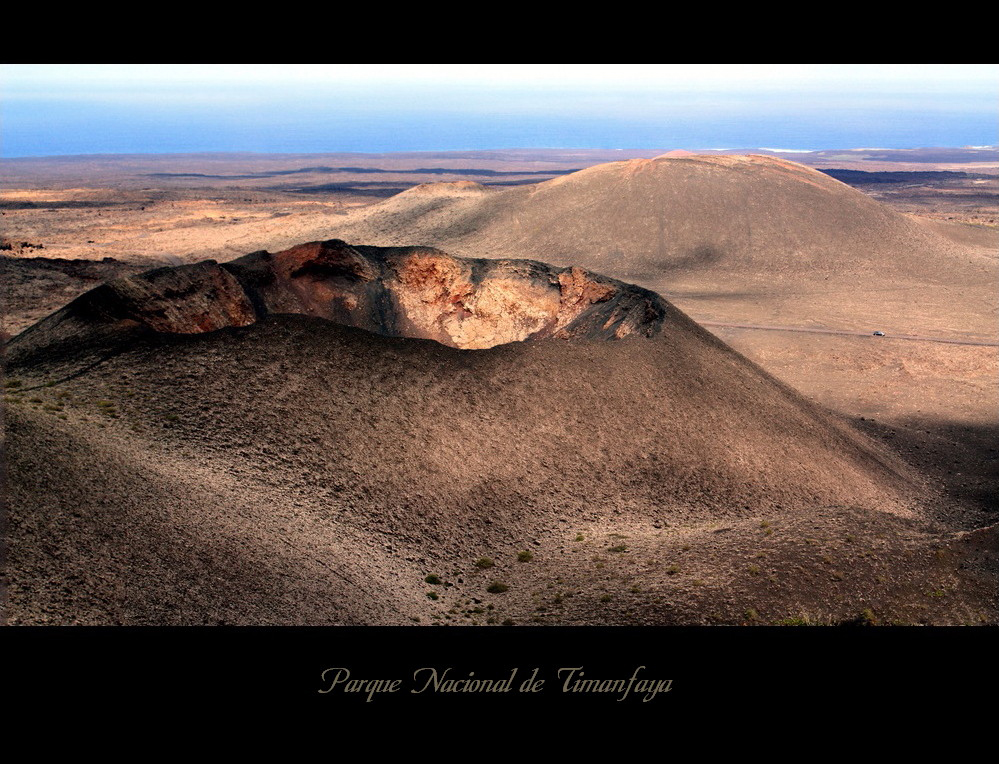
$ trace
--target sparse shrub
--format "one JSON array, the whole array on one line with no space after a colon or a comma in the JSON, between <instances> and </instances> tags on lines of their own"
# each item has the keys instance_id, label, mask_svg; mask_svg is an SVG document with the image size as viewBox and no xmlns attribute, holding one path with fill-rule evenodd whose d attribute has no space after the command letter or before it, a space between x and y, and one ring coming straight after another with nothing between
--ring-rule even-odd
<instances>
[{"instance_id":1,"label":"sparse shrub","mask_svg":"<svg viewBox=\"0 0 999 764\"><path fill-rule=\"evenodd\" d=\"M97 401L97 407L102 413L110 418L118 418L118 413L114 403L106 400Z\"/></svg>"},{"instance_id":2,"label":"sparse shrub","mask_svg":"<svg viewBox=\"0 0 999 764\"><path fill-rule=\"evenodd\" d=\"M870 608L865 608L857 617L840 621L834 625L845 626L873 626L877 625L877 620L875 615ZM893 625L906 625L908 624L895 622ZM925 623L925 618L919 618L920 622Z\"/></svg>"},{"instance_id":3,"label":"sparse shrub","mask_svg":"<svg viewBox=\"0 0 999 764\"><path fill-rule=\"evenodd\" d=\"M749 565L748 568L748 572L752 575L757 575L761 572L759 566L755 565Z\"/></svg>"},{"instance_id":4,"label":"sparse shrub","mask_svg":"<svg viewBox=\"0 0 999 764\"><path fill-rule=\"evenodd\" d=\"M436 591L431 591L426 594L427 597L432 600L435 601L439 599L439 595Z\"/></svg>"},{"instance_id":5,"label":"sparse shrub","mask_svg":"<svg viewBox=\"0 0 999 764\"><path fill-rule=\"evenodd\" d=\"M609 602L613 599L611 595L609 594L605 594L600 597L600 602L605 603Z\"/></svg>"},{"instance_id":6,"label":"sparse shrub","mask_svg":"<svg viewBox=\"0 0 999 764\"><path fill-rule=\"evenodd\" d=\"M807 616L799 616L797 617L790 617L779 620L775 622L775 625L780 626L811 626L812 624Z\"/></svg>"},{"instance_id":7,"label":"sparse shrub","mask_svg":"<svg viewBox=\"0 0 999 764\"><path fill-rule=\"evenodd\" d=\"M680 572L680 568L678 564L672 564L666 568L666 573L669 575L675 575Z\"/></svg>"},{"instance_id":8,"label":"sparse shrub","mask_svg":"<svg viewBox=\"0 0 999 764\"><path fill-rule=\"evenodd\" d=\"M487 569L493 567L495 563L491 558L486 557L482 557L475 561L475 566L481 569Z\"/></svg>"},{"instance_id":9,"label":"sparse shrub","mask_svg":"<svg viewBox=\"0 0 999 764\"><path fill-rule=\"evenodd\" d=\"M620 553L624 553L627 549L627 545L623 544L620 544L615 546L607 548L609 552Z\"/></svg>"},{"instance_id":10,"label":"sparse shrub","mask_svg":"<svg viewBox=\"0 0 999 764\"><path fill-rule=\"evenodd\" d=\"M578 533L574 540L574 541L579 542L581 542L585 540L585 538L583 534L582 533Z\"/></svg>"},{"instance_id":11,"label":"sparse shrub","mask_svg":"<svg viewBox=\"0 0 999 764\"><path fill-rule=\"evenodd\" d=\"M532 561L534 557L532 553L527 550L523 550L525 551L518 552L517 558L519 562L528 562Z\"/></svg>"},{"instance_id":12,"label":"sparse shrub","mask_svg":"<svg viewBox=\"0 0 999 764\"><path fill-rule=\"evenodd\" d=\"M507 592L509 588L505 583L494 581L487 588L487 592L495 594Z\"/></svg>"},{"instance_id":13,"label":"sparse shrub","mask_svg":"<svg viewBox=\"0 0 999 764\"><path fill-rule=\"evenodd\" d=\"M441 585L442 581L438 575L434 574L428 574L425 579L425 583L433 585Z\"/></svg>"},{"instance_id":14,"label":"sparse shrub","mask_svg":"<svg viewBox=\"0 0 999 764\"><path fill-rule=\"evenodd\" d=\"M14 389L22 387L23 384L21 380L17 379L9 379L4 381L4 389Z\"/></svg>"}]
</instances>

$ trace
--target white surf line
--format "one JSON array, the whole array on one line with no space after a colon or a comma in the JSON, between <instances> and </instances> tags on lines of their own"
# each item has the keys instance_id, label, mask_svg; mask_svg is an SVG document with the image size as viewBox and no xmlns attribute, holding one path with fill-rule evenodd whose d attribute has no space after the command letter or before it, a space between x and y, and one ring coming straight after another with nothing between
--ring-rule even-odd
<instances>
[{"instance_id":1,"label":"white surf line","mask_svg":"<svg viewBox=\"0 0 999 764\"><path fill-rule=\"evenodd\" d=\"M836 335L873 337L873 332L864 332L828 329L754 325L707 321L698 321L702 326L760 330L832 334ZM986 341L966 340L895 334L887 334L876 338L880 340L897 339L977 346L999 347L999 343Z\"/></svg>"}]
</instances>

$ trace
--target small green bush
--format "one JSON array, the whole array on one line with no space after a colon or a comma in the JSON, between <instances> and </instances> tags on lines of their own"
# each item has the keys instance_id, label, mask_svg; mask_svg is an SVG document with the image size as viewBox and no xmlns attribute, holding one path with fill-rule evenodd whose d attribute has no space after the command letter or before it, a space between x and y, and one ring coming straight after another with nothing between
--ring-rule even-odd
<instances>
[{"instance_id":1,"label":"small green bush","mask_svg":"<svg viewBox=\"0 0 999 764\"><path fill-rule=\"evenodd\" d=\"M800 616L798 617L790 617L779 620L775 622L775 625L782 626L811 626L812 624L807 616Z\"/></svg>"}]
</instances>

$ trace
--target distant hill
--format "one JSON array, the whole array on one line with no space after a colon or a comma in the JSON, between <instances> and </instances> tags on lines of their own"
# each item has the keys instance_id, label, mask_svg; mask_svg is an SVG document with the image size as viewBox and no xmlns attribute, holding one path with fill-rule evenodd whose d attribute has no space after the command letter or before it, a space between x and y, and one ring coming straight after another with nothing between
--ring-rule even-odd
<instances>
[{"instance_id":1,"label":"distant hill","mask_svg":"<svg viewBox=\"0 0 999 764\"><path fill-rule=\"evenodd\" d=\"M995 256L986 246L971 247L944 225L903 215L820 171L770 156L698 155L636 159L599 165L536 185L504 189L457 189L450 184L422 186L353 213L330 231L342 239L387 245L406 243L440 247L457 254L497 257L527 257L561 265L576 264L665 294L689 309L697 295L759 297L779 320L782 301L795 304L794 315L811 314L826 325L867 325L891 315L895 332L952 328L990 333L994 309L957 327L949 314L945 285L971 292L987 303L986 289L996 276ZM916 305L897 296L929 286L934 288ZM713 305L719 319L724 308Z\"/></svg>"}]
</instances>

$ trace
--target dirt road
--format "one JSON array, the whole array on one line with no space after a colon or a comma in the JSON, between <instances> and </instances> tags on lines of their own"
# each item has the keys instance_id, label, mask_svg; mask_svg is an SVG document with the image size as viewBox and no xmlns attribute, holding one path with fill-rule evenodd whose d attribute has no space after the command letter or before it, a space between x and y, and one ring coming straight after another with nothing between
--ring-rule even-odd
<instances>
[{"instance_id":1,"label":"dirt road","mask_svg":"<svg viewBox=\"0 0 999 764\"><path fill-rule=\"evenodd\" d=\"M863 332L843 330L801 327L769 326L706 321L697 321L703 326L758 330L829 334L849 336L874 336L872 332ZM892 334L875 337L879 340L897 339L977 346L999 347L999 343L980 340L967 340L911 335Z\"/></svg>"}]
</instances>

